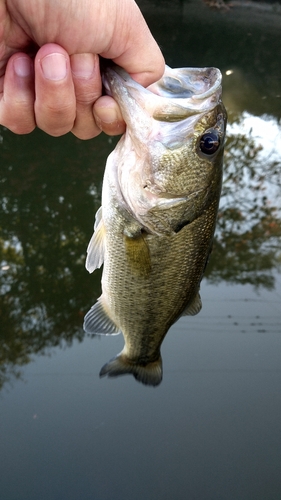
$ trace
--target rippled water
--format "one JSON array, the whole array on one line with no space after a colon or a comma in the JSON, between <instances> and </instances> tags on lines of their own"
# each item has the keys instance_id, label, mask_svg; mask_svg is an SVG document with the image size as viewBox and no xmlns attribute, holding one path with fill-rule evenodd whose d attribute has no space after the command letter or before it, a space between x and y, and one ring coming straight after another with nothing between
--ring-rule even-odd
<instances>
[{"instance_id":1,"label":"rippled water","mask_svg":"<svg viewBox=\"0 0 281 500\"><path fill-rule=\"evenodd\" d=\"M280 246L281 226L281 120L280 20L280 8L259 3L257 8L236 2L231 9L213 9L198 1L164 1L139 3L170 66L218 66L223 73L224 99L229 117L223 192L213 253L202 287L203 310L198 316L181 318L172 328L163 343L164 379L157 389L143 387L130 376L112 380L98 378L99 368L123 347L122 337L95 339L85 337L81 327L84 313L100 294L100 273L89 276L84 267L85 253L99 203L104 164L116 141L105 136L84 143L69 135L55 140L38 131L21 138L1 128L0 211L0 447L1 467L0 488L2 500L76 500L163 499L250 500L279 500L281 496L280 460L281 312Z\"/></svg>"}]
</instances>

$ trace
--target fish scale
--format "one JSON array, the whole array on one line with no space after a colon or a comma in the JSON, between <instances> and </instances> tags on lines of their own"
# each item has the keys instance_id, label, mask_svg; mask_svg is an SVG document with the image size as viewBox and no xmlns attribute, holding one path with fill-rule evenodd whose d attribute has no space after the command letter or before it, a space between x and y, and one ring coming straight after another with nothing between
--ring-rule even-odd
<instances>
[{"instance_id":1,"label":"fish scale","mask_svg":"<svg viewBox=\"0 0 281 500\"><path fill-rule=\"evenodd\" d=\"M106 165L102 194L102 208L97 215L94 233L89 245L86 266L90 272L103 263L102 284L102 295L85 317L84 326L85 331L92 334L109 334L123 332L124 346L122 352L103 366L99 375L112 377L130 373L143 384L155 386L162 381L162 362L160 350L164 338L172 324L183 314L194 315L201 310L200 284L211 250L221 189L223 151L226 115L221 99L220 72L214 68L172 70L167 67L162 81L153 85L151 90L145 89L131 79L120 67L105 70L104 80L109 93L117 100L127 124L127 131L109 157ZM195 85L197 109L192 97L191 83ZM178 98L182 109L188 109L179 115ZM173 79L177 89L173 92ZM203 93L201 101L198 88Z\"/></svg>"}]
</instances>

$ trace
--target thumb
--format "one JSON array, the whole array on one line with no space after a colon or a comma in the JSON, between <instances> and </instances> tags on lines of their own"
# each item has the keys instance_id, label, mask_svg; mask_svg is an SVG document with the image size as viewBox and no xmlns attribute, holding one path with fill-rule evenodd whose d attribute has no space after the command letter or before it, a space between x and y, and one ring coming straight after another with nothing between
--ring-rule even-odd
<instances>
[{"instance_id":1,"label":"thumb","mask_svg":"<svg viewBox=\"0 0 281 500\"><path fill-rule=\"evenodd\" d=\"M100 54L103 57L112 59L117 64L123 68L139 83L144 86L148 86L161 78L164 72L165 66L164 58L159 47L151 33L141 12L135 2L128 1L126 10L123 9L118 12L120 19L116 19L116 29L114 30L109 50Z\"/></svg>"}]
</instances>

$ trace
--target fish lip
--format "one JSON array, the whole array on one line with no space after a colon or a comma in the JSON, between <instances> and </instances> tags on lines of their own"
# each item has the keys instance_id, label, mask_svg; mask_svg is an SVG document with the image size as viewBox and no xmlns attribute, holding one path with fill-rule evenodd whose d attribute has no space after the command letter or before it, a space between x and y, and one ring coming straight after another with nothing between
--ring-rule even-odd
<instances>
[{"instance_id":1,"label":"fish lip","mask_svg":"<svg viewBox=\"0 0 281 500\"><path fill-rule=\"evenodd\" d=\"M180 93L175 97L176 99L181 98L180 92L181 93L185 94L188 90L191 94L189 98L195 100L205 99L215 93L221 87L222 77L220 70L215 67L207 67L199 68L193 67L189 68L177 68L173 69L166 65L163 77L155 84L150 85L148 88L159 93L159 95L168 95L169 98L173 98L174 92L169 91L169 80L175 80L179 82ZM205 85L208 89L202 91ZM182 95L184 99L189 97ZM159 88L156 90L156 85Z\"/></svg>"},{"instance_id":2,"label":"fish lip","mask_svg":"<svg viewBox=\"0 0 281 500\"><path fill-rule=\"evenodd\" d=\"M111 86L114 82L116 76L125 84L130 84L130 85L145 91L158 97L163 97L163 94L168 94L169 99L177 100L182 98L178 96L173 98L174 93L169 91L167 83L165 85L165 81L168 78L180 81L183 87L183 94L185 90L186 92L187 84L186 82L184 86L184 80L196 76L207 85L210 81L210 87L204 92L195 92L189 97L181 97L185 99L194 99L198 100L205 99L215 93L221 86L222 76L220 70L215 67L193 68L179 68L173 69L166 65L163 77L157 82L147 87L146 89L130 77L130 76L122 67L115 65L108 65L104 70L102 74L102 82L107 92L112 94ZM180 80L176 77L176 73L183 77ZM110 86L109 80L110 76L113 79ZM191 82L188 89L192 86ZM156 85L159 88L156 90ZM193 87L195 91L195 85Z\"/></svg>"},{"instance_id":3,"label":"fish lip","mask_svg":"<svg viewBox=\"0 0 281 500\"><path fill-rule=\"evenodd\" d=\"M110 64L106 66L102 72L102 83L107 95L113 96L112 88L116 82L116 78L123 85L128 82L128 78L129 76L129 80L133 82L138 86L142 88L138 83L134 81L124 69L116 65L110 65Z\"/></svg>"},{"instance_id":4,"label":"fish lip","mask_svg":"<svg viewBox=\"0 0 281 500\"><path fill-rule=\"evenodd\" d=\"M122 68L112 65L108 65L104 70L102 74L103 85L107 94L112 96L118 103L120 107L125 120L129 124L136 119L136 103L141 107L138 111L138 115L147 113L148 117L158 121L169 122L179 122L184 120L190 116L198 115L210 111L216 107L221 98L221 82L222 78L220 70L214 67L198 68L179 68L173 69L166 66L164 75L159 81L145 88L131 78L131 76Z\"/></svg>"}]
</instances>

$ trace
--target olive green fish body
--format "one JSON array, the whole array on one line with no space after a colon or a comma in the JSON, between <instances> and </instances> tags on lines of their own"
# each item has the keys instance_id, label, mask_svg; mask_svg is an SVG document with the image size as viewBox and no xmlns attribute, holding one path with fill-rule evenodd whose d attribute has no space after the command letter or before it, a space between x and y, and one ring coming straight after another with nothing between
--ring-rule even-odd
<instances>
[{"instance_id":1,"label":"olive green fish body","mask_svg":"<svg viewBox=\"0 0 281 500\"><path fill-rule=\"evenodd\" d=\"M223 144L225 127L225 112L220 100L220 88L215 80L213 93L204 87L206 96L196 107L189 97L168 99L168 113L164 115L166 97L160 98L150 91L143 89L121 71L121 75L110 69L107 79L112 93L119 103L127 123L127 131L109 157L107 162L103 184L102 207L97 214L94 234L88 248L87 269L91 272L103 263L102 295L85 317L84 328L88 333L105 334L123 332L125 344L121 353L102 368L100 375L115 376L131 372L137 380L149 385L158 385L162 378L161 343L172 324L183 314L197 315L201 308L199 287L211 249L221 189ZM203 74L214 75L214 70L199 70L199 87ZM186 70L190 89L195 82L190 83L190 73ZM210 155L208 149L210 141L213 148ZM162 92L163 81L157 91Z\"/></svg>"}]
</instances>

